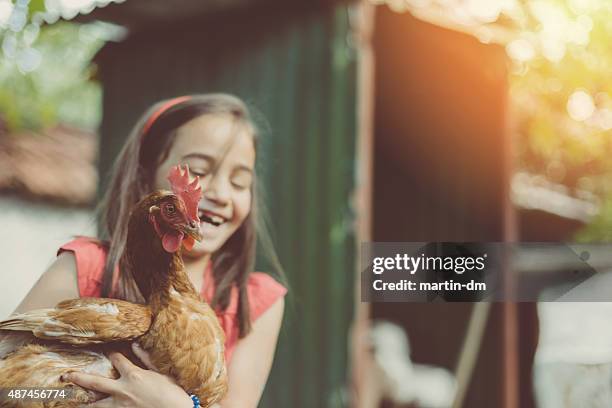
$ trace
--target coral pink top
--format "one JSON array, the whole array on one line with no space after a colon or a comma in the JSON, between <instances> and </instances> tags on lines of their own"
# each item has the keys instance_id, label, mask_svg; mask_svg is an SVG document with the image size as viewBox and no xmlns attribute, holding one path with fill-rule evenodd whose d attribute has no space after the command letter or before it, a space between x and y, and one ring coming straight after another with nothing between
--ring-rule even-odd
<instances>
[{"instance_id":1,"label":"coral pink top","mask_svg":"<svg viewBox=\"0 0 612 408\"><path fill-rule=\"evenodd\" d=\"M102 278L106 257L106 249L100 245L96 241L86 237L79 237L61 246L57 254L66 251L72 251L76 258L79 295L83 297L101 297ZM249 277L247 288L250 307L250 313L251 321L255 321L277 301L287 293L287 289L267 274L258 272L252 272ZM235 286L231 292L229 304L226 310L215 312L226 335L225 350L226 363L230 361L239 337L237 316L238 296L238 290ZM215 291L212 269L209 265L204 272L204 286L200 291L202 296L207 302L211 302Z\"/></svg>"}]
</instances>

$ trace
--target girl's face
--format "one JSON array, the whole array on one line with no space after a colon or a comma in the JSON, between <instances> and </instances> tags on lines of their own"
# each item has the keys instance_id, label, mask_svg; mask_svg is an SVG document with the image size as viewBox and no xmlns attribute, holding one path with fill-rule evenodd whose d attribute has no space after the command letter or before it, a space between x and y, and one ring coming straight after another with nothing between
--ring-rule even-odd
<instances>
[{"instance_id":1,"label":"girl's face","mask_svg":"<svg viewBox=\"0 0 612 408\"><path fill-rule=\"evenodd\" d=\"M190 121L177 129L177 134L166 159L157 169L154 186L159 189L169 189L169 183L166 177L171 167L178 164L188 164L191 174L199 176L203 192L203 197L199 205L203 239L195 245L188 255L192 257L198 257L218 251L223 245L241 225L249 213L252 199L251 186L254 178L255 152L252 130L249 126L237 123L231 116L224 114L205 114ZM204 222L205 217L211 218L214 223Z\"/></svg>"}]
</instances>

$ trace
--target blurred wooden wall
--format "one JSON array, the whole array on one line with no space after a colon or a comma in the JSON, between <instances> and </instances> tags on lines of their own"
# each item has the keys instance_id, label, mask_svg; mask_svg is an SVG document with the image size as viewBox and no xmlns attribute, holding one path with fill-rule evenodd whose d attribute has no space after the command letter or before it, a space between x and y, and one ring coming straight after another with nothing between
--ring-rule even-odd
<instances>
[{"instance_id":1,"label":"blurred wooden wall","mask_svg":"<svg viewBox=\"0 0 612 408\"><path fill-rule=\"evenodd\" d=\"M409 15L391 12L387 7L378 7L374 43L376 70L374 188L374 241L505 241L513 236L512 212L508 195L510 171L510 147L506 130L507 72L503 47L483 44L471 36L444 29L415 19ZM461 303L446 304L378 303L372 305L372 317L389 319L401 324L408 331L415 362L440 365L454 371L473 305ZM516 367L511 360L517 359L515 312L511 305L493 304L471 383L463 406L471 408L505 407L515 408L518 388Z\"/></svg>"}]
</instances>

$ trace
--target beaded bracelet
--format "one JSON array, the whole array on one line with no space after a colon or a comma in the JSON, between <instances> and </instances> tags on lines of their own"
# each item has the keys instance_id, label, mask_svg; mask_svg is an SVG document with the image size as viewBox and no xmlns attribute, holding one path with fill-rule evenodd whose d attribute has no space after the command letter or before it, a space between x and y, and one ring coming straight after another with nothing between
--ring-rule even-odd
<instances>
[{"instance_id":1,"label":"beaded bracelet","mask_svg":"<svg viewBox=\"0 0 612 408\"><path fill-rule=\"evenodd\" d=\"M193 408L202 408L200 404L200 400L199 399L196 395L192 394L190 394L190 398L192 399L194 405Z\"/></svg>"}]
</instances>

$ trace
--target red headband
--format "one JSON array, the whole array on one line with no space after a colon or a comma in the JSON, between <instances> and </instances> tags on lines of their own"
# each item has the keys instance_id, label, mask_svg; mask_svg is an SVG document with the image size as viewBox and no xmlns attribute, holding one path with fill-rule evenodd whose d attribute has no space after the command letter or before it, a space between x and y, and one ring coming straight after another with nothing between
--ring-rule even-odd
<instances>
[{"instance_id":1,"label":"red headband","mask_svg":"<svg viewBox=\"0 0 612 408\"><path fill-rule=\"evenodd\" d=\"M150 129L157 119L165 112L172 107L178 104L187 100L191 99L191 96L179 96L181 97L176 97L168 100L161 105L157 110L152 113L144 125L142 129L141 136L142 139Z\"/></svg>"}]
</instances>

